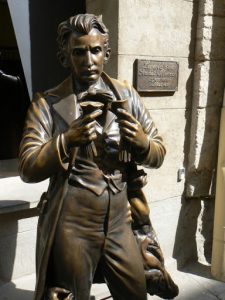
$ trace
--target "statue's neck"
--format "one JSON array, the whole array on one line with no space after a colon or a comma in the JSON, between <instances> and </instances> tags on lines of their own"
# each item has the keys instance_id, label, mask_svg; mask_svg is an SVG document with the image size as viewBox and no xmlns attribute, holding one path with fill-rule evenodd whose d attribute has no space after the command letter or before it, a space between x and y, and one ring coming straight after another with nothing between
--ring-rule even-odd
<instances>
[{"instance_id":1,"label":"statue's neck","mask_svg":"<svg viewBox=\"0 0 225 300\"><path fill-rule=\"evenodd\" d=\"M73 89L75 93L78 93L86 91L90 88L98 88L98 89L102 87L102 79L100 78L95 82L88 84L84 84L79 82L79 80L78 82L74 76L73 78Z\"/></svg>"}]
</instances>

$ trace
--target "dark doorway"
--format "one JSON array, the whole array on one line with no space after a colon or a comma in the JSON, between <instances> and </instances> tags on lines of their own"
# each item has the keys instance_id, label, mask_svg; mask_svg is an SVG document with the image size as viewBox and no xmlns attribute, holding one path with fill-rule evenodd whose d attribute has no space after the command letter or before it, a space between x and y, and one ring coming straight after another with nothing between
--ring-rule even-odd
<instances>
[{"instance_id":1,"label":"dark doorway","mask_svg":"<svg viewBox=\"0 0 225 300\"><path fill-rule=\"evenodd\" d=\"M27 109L30 102L24 77L22 65L14 32L8 6L6 1L2 1L0 4L0 93L1 97L0 120L0 160L12 159L18 157L19 145L21 138L24 121Z\"/></svg>"},{"instance_id":2,"label":"dark doorway","mask_svg":"<svg viewBox=\"0 0 225 300\"><path fill-rule=\"evenodd\" d=\"M67 73L59 63L56 56L57 48L56 40L58 24L73 15L80 13L85 13L86 9L85 0L58 0L52 1L40 0L38 1L30 1L30 25L31 47L31 57L32 79L32 88L34 93L38 91L43 91L56 85L66 77Z\"/></svg>"}]
</instances>

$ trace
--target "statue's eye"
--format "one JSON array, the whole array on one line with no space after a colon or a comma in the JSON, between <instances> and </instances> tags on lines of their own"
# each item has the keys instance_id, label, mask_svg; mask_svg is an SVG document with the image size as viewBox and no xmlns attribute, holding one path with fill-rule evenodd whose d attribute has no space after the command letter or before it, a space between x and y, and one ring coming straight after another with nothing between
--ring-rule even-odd
<instances>
[{"instance_id":1,"label":"statue's eye","mask_svg":"<svg viewBox=\"0 0 225 300\"><path fill-rule=\"evenodd\" d=\"M85 51L84 49L75 48L74 50L73 48L73 52L72 52L74 56L80 56L84 55Z\"/></svg>"},{"instance_id":2,"label":"statue's eye","mask_svg":"<svg viewBox=\"0 0 225 300\"><path fill-rule=\"evenodd\" d=\"M91 52L94 54L98 54L98 53L102 52L102 48L99 46L92 48Z\"/></svg>"}]
</instances>

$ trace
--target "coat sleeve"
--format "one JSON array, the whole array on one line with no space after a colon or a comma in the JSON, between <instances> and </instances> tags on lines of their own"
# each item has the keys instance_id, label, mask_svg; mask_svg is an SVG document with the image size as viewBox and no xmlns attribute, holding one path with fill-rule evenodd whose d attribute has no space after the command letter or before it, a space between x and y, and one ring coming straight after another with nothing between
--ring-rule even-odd
<instances>
[{"instance_id":1,"label":"coat sleeve","mask_svg":"<svg viewBox=\"0 0 225 300\"><path fill-rule=\"evenodd\" d=\"M37 96L32 102L28 111L26 120L25 122L24 131L20 147L19 164L19 173L24 182L40 182L50 177L57 172L62 171L66 169L66 164L63 163L62 155L62 151L61 135L53 137L53 122L49 107L45 99L39 96Z\"/></svg>"},{"instance_id":2,"label":"coat sleeve","mask_svg":"<svg viewBox=\"0 0 225 300\"><path fill-rule=\"evenodd\" d=\"M149 148L147 152L143 153L134 150L133 154L136 162L137 163L146 167L151 168L158 168L162 165L166 152L165 146L164 146L162 138L158 133L158 130L155 125L151 117L149 111L145 107L143 103L138 94L133 87L130 86L129 88L131 100L131 110L133 115L141 124L146 136L149 140Z\"/></svg>"}]
</instances>

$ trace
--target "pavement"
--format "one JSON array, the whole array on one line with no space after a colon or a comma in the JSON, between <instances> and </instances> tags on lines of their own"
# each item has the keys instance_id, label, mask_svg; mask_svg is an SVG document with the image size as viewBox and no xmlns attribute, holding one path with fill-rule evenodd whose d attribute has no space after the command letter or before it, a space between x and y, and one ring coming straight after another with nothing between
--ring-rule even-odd
<instances>
[{"instance_id":1,"label":"pavement","mask_svg":"<svg viewBox=\"0 0 225 300\"><path fill-rule=\"evenodd\" d=\"M192 264L183 269L178 271L174 261L170 262L171 263L166 263L167 269L170 273L175 282L178 284L180 292L176 300L225 300L225 283L213 279L210 273L210 266L203 265L199 263ZM35 282L35 275L31 274L18 279L6 284L0 285L0 300L32 300ZM96 284L92 286L91 296L92 294L91 300L101 300L112 299L108 290L107 286L104 284ZM149 300L158 300L162 298L156 296L149 296Z\"/></svg>"}]
</instances>

